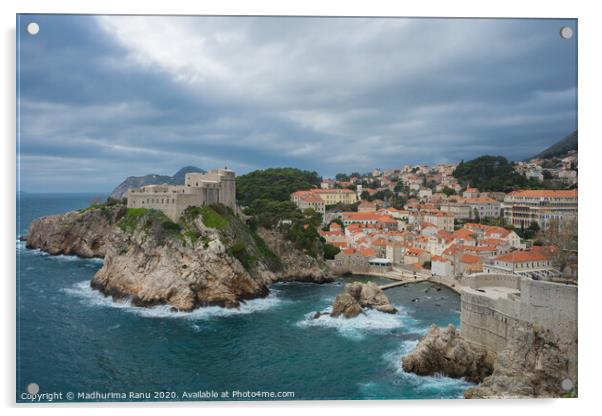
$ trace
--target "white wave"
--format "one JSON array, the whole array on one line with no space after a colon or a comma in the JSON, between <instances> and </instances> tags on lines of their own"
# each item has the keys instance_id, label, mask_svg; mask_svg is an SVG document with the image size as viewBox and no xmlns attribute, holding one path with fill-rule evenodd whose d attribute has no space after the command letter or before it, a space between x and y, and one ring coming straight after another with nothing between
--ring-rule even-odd
<instances>
[{"instance_id":1,"label":"white wave","mask_svg":"<svg viewBox=\"0 0 602 416\"><path fill-rule=\"evenodd\" d=\"M382 358L387 363L387 367L395 373L399 378L403 380L403 383L411 386L420 391L441 392L441 394L447 397L446 392L452 389L457 389L462 391L474 385L474 384L463 379L452 378L441 374L437 374L430 376L420 376L413 373L409 373L404 371L401 365L401 358L415 349L419 341L417 340L407 340L402 342L398 348L383 355Z\"/></svg>"},{"instance_id":2,"label":"white wave","mask_svg":"<svg viewBox=\"0 0 602 416\"><path fill-rule=\"evenodd\" d=\"M32 255L43 256L49 259L61 262L69 262L76 261L87 262L97 264L103 264L104 260L101 258L85 258L74 255L52 255L46 252L39 249L30 249L26 247L26 242L17 240L17 245L16 245L19 255Z\"/></svg>"},{"instance_id":3,"label":"white wave","mask_svg":"<svg viewBox=\"0 0 602 416\"><path fill-rule=\"evenodd\" d=\"M129 313L133 313L139 316L149 318L178 318L192 320L205 320L217 317L223 317L246 314L267 310L283 302L278 298L277 291L272 291L268 297L259 299L253 299L241 304L240 308L236 309L228 309L216 306L205 307L196 309L190 312L172 311L170 305L160 305L152 307L143 307L133 306L130 299L125 299L116 301L91 288L89 281L84 281L76 284L69 288L64 289L65 292L81 299L86 304L93 306L108 307L122 309Z\"/></svg>"},{"instance_id":4,"label":"white wave","mask_svg":"<svg viewBox=\"0 0 602 416\"><path fill-rule=\"evenodd\" d=\"M364 338L367 332L375 332L380 333L404 326L404 322L405 314L401 311L396 314L389 314L370 309L366 310L361 314L354 318L349 319L342 316L336 318L329 316L330 308L323 311L324 315L314 319L315 312L308 313L302 321L297 322L297 325L304 328L311 327L323 327L336 329L339 334L352 339L360 340Z\"/></svg>"}]
</instances>

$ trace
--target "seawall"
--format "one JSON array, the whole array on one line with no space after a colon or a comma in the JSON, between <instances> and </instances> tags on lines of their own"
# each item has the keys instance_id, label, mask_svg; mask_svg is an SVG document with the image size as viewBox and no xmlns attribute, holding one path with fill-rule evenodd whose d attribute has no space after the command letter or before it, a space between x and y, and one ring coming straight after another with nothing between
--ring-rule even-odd
<instances>
[{"instance_id":1,"label":"seawall","mask_svg":"<svg viewBox=\"0 0 602 416\"><path fill-rule=\"evenodd\" d=\"M566 340L577 340L577 286L534 280L506 274L475 274L464 279L461 291L461 333L463 338L470 343L494 352L499 352L504 348L516 325L532 324L549 331Z\"/></svg>"}]
</instances>

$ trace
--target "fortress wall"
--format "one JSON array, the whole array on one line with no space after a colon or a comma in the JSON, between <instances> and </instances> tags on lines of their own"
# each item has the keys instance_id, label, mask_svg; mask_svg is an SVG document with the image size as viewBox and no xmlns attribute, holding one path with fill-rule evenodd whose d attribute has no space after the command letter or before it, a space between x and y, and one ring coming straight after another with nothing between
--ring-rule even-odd
<instances>
[{"instance_id":1,"label":"fortress wall","mask_svg":"<svg viewBox=\"0 0 602 416\"><path fill-rule=\"evenodd\" d=\"M578 290L577 286L557 283L525 279L521 286L521 318L526 321L535 323L540 326L556 333L562 337L577 339L578 317Z\"/></svg>"},{"instance_id":2,"label":"fortress wall","mask_svg":"<svg viewBox=\"0 0 602 416\"><path fill-rule=\"evenodd\" d=\"M239 212L236 205L235 172L225 169L215 169L205 174L199 173L186 173L184 186L172 185L153 185L137 189L128 189L128 208L138 208L157 209L163 211L172 221L177 221L184 210L191 206L199 206L220 203L231 208L235 213Z\"/></svg>"},{"instance_id":3,"label":"fortress wall","mask_svg":"<svg viewBox=\"0 0 602 416\"><path fill-rule=\"evenodd\" d=\"M518 302L507 299L494 299L479 295L462 291L461 296L461 332L462 336L466 341L494 352L499 352L504 348L509 337L511 329L520 320L516 317L520 315L520 307Z\"/></svg>"},{"instance_id":4,"label":"fortress wall","mask_svg":"<svg viewBox=\"0 0 602 416\"><path fill-rule=\"evenodd\" d=\"M202 205L202 195L197 193L193 194L163 192L135 192L129 191L127 198L127 208L141 208L161 210L169 218L173 221L177 221L182 212L189 206L198 205Z\"/></svg>"},{"instance_id":5,"label":"fortress wall","mask_svg":"<svg viewBox=\"0 0 602 416\"><path fill-rule=\"evenodd\" d=\"M204 195L201 193L191 193L187 194L181 194L176 198L176 202L175 217L173 218L169 217L174 221L178 221L177 220L186 208L193 206L202 206L205 202Z\"/></svg>"},{"instance_id":6,"label":"fortress wall","mask_svg":"<svg viewBox=\"0 0 602 416\"><path fill-rule=\"evenodd\" d=\"M513 328L519 324L531 324L551 331L560 337L570 339L577 339L577 286L567 285L543 281L538 281L526 278L520 278L520 296L512 296L505 298L494 298L482 293L471 290L461 290L461 334L466 341L494 352L499 352L504 348ZM487 279L482 275L472 281L475 290L479 281L499 287L500 280L494 275Z\"/></svg>"},{"instance_id":7,"label":"fortress wall","mask_svg":"<svg viewBox=\"0 0 602 416\"><path fill-rule=\"evenodd\" d=\"M165 192L139 193L130 191L127 196L127 208L138 208L155 209L163 211L172 221L177 215L177 200L181 194L177 194Z\"/></svg>"},{"instance_id":8,"label":"fortress wall","mask_svg":"<svg viewBox=\"0 0 602 416\"><path fill-rule=\"evenodd\" d=\"M503 287L520 290L520 286L521 278L517 275L498 273L499 274L485 273L477 273L464 277L461 282L466 286L475 289L483 287Z\"/></svg>"}]
</instances>

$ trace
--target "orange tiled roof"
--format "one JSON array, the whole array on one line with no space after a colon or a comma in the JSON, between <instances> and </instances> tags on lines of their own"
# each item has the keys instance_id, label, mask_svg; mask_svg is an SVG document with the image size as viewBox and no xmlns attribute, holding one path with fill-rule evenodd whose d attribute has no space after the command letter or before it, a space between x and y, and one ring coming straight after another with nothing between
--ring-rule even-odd
<instances>
[{"instance_id":1,"label":"orange tiled roof","mask_svg":"<svg viewBox=\"0 0 602 416\"><path fill-rule=\"evenodd\" d=\"M576 188L572 190L522 190L514 191L508 194L510 196L528 197L537 198L545 197L552 198L577 198L578 193Z\"/></svg>"},{"instance_id":2,"label":"orange tiled roof","mask_svg":"<svg viewBox=\"0 0 602 416\"><path fill-rule=\"evenodd\" d=\"M488 245L484 246L464 246L464 250L469 251L477 252L496 251L497 247L493 245Z\"/></svg>"},{"instance_id":3,"label":"orange tiled roof","mask_svg":"<svg viewBox=\"0 0 602 416\"><path fill-rule=\"evenodd\" d=\"M470 230L465 228L462 228L455 231L454 230L453 237L468 240L474 240L474 232Z\"/></svg>"},{"instance_id":4,"label":"orange tiled roof","mask_svg":"<svg viewBox=\"0 0 602 416\"><path fill-rule=\"evenodd\" d=\"M320 235L325 236L338 236L342 237L345 235L340 231L326 231L320 230L319 233Z\"/></svg>"},{"instance_id":5,"label":"orange tiled roof","mask_svg":"<svg viewBox=\"0 0 602 416\"><path fill-rule=\"evenodd\" d=\"M375 212L343 212L342 216L344 220L355 221L374 221L386 223L396 223L398 222L389 216L380 214Z\"/></svg>"},{"instance_id":6,"label":"orange tiled roof","mask_svg":"<svg viewBox=\"0 0 602 416\"><path fill-rule=\"evenodd\" d=\"M477 256L470 254L463 254L460 258L460 262L469 264L480 263L481 261L481 259Z\"/></svg>"},{"instance_id":7,"label":"orange tiled roof","mask_svg":"<svg viewBox=\"0 0 602 416\"><path fill-rule=\"evenodd\" d=\"M520 263L532 261L542 261L549 260L549 257L541 250L530 250L528 251L515 251L496 257L495 260L514 263Z\"/></svg>"},{"instance_id":8,"label":"orange tiled roof","mask_svg":"<svg viewBox=\"0 0 602 416\"><path fill-rule=\"evenodd\" d=\"M511 231L499 226L493 226L481 224L473 223L468 223L464 225L464 229L474 230L478 229L483 231L487 235L498 234L502 236L502 237L506 237Z\"/></svg>"},{"instance_id":9,"label":"orange tiled roof","mask_svg":"<svg viewBox=\"0 0 602 416\"><path fill-rule=\"evenodd\" d=\"M425 250L415 247L411 247L407 249L405 254L411 256L418 256L423 253L425 252Z\"/></svg>"},{"instance_id":10,"label":"orange tiled roof","mask_svg":"<svg viewBox=\"0 0 602 416\"><path fill-rule=\"evenodd\" d=\"M373 246L383 246L383 247L387 245L387 243L385 239L383 238L378 238L372 241L372 243Z\"/></svg>"},{"instance_id":11,"label":"orange tiled roof","mask_svg":"<svg viewBox=\"0 0 602 416\"><path fill-rule=\"evenodd\" d=\"M376 251L373 249L369 248L359 249L360 254L365 257L371 257L376 255Z\"/></svg>"},{"instance_id":12,"label":"orange tiled roof","mask_svg":"<svg viewBox=\"0 0 602 416\"><path fill-rule=\"evenodd\" d=\"M303 201L308 202L312 202L323 203L324 201L318 196L310 194L306 195L302 195L301 198Z\"/></svg>"},{"instance_id":13,"label":"orange tiled roof","mask_svg":"<svg viewBox=\"0 0 602 416\"><path fill-rule=\"evenodd\" d=\"M433 255L431 261L434 262L445 262L449 263L450 261L450 260L446 258L441 256L435 255L434 257Z\"/></svg>"}]
</instances>

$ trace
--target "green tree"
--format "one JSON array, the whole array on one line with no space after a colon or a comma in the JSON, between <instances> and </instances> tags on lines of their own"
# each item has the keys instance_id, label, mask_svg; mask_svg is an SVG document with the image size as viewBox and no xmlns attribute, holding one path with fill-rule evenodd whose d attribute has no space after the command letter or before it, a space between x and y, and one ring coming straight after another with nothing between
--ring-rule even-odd
<instances>
[{"instance_id":1,"label":"green tree","mask_svg":"<svg viewBox=\"0 0 602 416\"><path fill-rule=\"evenodd\" d=\"M543 186L535 180L529 180L524 176L515 171L513 166L504 156L483 156L467 162L460 162L452 175L465 185L478 188L482 191L497 191L508 192L518 188L534 188Z\"/></svg>"},{"instance_id":2,"label":"green tree","mask_svg":"<svg viewBox=\"0 0 602 416\"><path fill-rule=\"evenodd\" d=\"M443 188L441 192L448 196L455 195L456 193L457 192L453 189L446 186L446 187Z\"/></svg>"},{"instance_id":3,"label":"green tree","mask_svg":"<svg viewBox=\"0 0 602 416\"><path fill-rule=\"evenodd\" d=\"M339 248L333 245L327 243L325 244L324 245L324 258L327 259L334 259L335 256L340 252Z\"/></svg>"},{"instance_id":4,"label":"green tree","mask_svg":"<svg viewBox=\"0 0 602 416\"><path fill-rule=\"evenodd\" d=\"M321 179L316 172L306 171L293 168L271 168L263 170L258 170L236 177L236 187L237 199L240 204L244 206L250 205L254 200L261 199L267 199L277 201L288 201L290 198L290 194L296 191L308 189L319 186Z\"/></svg>"},{"instance_id":5,"label":"green tree","mask_svg":"<svg viewBox=\"0 0 602 416\"><path fill-rule=\"evenodd\" d=\"M477 208L473 208L473 218L474 222L478 223L482 222L480 220L480 216L479 212Z\"/></svg>"}]
</instances>

